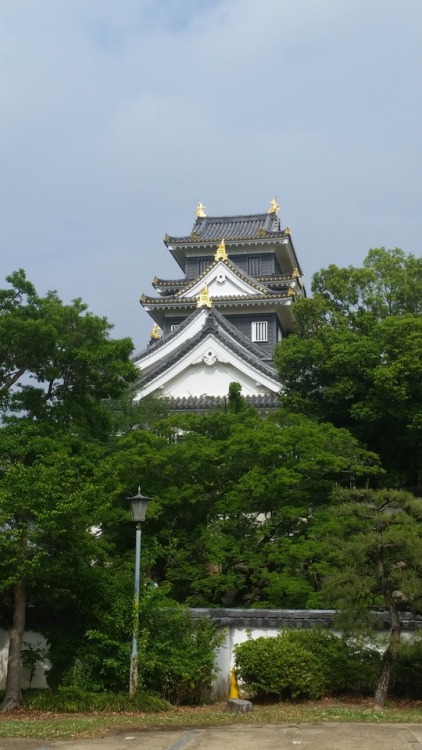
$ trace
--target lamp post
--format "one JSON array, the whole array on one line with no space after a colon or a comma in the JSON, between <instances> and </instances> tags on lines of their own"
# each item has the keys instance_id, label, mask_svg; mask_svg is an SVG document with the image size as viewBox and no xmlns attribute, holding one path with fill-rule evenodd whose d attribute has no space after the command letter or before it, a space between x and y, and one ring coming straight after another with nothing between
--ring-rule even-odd
<instances>
[{"instance_id":1,"label":"lamp post","mask_svg":"<svg viewBox=\"0 0 422 750\"><path fill-rule=\"evenodd\" d=\"M133 696L136 692L138 677L138 641L137 637L138 633L139 600L140 586L141 554L141 533L142 524L145 520L148 502L151 498L142 495L139 486L137 495L128 498L131 504L132 519L136 526L136 544L135 567L134 592L133 625L132 648L130 662L129 694Z\"/></svg>"}]
</instances>

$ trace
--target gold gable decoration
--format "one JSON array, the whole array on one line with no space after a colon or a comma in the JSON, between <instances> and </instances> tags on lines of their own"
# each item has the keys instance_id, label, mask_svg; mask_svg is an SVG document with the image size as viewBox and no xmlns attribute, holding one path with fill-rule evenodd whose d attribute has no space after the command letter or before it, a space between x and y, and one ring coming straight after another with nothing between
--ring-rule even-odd
<instances>
[{"instance_id":1,"label":"gold gable decoration","mask_svg":"<svg viewBox=\"0 0 422 750\"><path fill-rule=\"evenodd\" d=\"M214 257L215 261L223 260L224 261L228 260L228 257L227 252L225 246L225 241L223 238L218 246Z\"/></svg>"},{"instance_id":2,"label":"gold gable decoration","mask_svg":"<svg viewBox=\"0 0 422 750\"><path fill-rule=\"evenodd\" d=\"M280 208L278 203L277 202L276 198L273 198L270 204L270 206L268 210L268 214L274 214L272 213L278 214L279 208Z\"/></svg>"},{"instance_id":3,"label":"gold gable decoration","mask_svg":"<svg viewBox=\"0 0 422 750\"><path fill-rule=\"evenodd\" d=\"M212 304L212 302L209 293L208 287L206 284L200 293L198 300L197 307L199 308L205 306L211 308Z\"/></svg>"},{"instance_id":4,"label":"gold gable decoration","mask_svg":"<svg viewBox=\"0 0 422 750\"><path fill-rule=\"evenodd\" d=\"M298 269L299 268L295 267L292 274L293 278L298 279L300 278L300 274Z\"/></svg>"},{"instance_id":5,"label":"gold gable decoration","mask_svg":"<svg viewBox=\"0 0 422 750\"><path fill-rule=\"evenodd\" d=\"M206 217L205 208L206 208L200 201L195 211L195 215L199 218L204 218Z\"/></svg>"},{"instance_id":6,"label":"gold gable decoration","mask_svg":"<svg viewBox=\"0 0 422 750\"><path fill-rule=\"evenodd\" d=\"M150 334L150 339L153 340L157 340L161 339L161 336L160 329L157 323L155 323L152 330Z\"/></svg>"}]
</instances>

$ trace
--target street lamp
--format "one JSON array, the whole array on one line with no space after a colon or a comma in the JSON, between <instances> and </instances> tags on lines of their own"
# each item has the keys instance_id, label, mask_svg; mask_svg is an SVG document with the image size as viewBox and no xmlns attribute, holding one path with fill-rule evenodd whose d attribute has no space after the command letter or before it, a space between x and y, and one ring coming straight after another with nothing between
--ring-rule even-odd
<instances>
[{"instance_id":1,"label":"street lamp","mask_svg":"<svg viewBox=\"0 0 422 750\"><path fill-rule=\"evenodd\" d=\"M138 627L139 603L140 581L141 557L141 530L142 524L145 520L148 503L151 498L142 495L139 486L137 495L128 498L131 504L132 519L136 525L136 549L135 562L134 597L133 627L132 648L130 663L129 695L133 695L136 693L138 677L138 643L137 639Z\"/></svg>"}]
</instances>

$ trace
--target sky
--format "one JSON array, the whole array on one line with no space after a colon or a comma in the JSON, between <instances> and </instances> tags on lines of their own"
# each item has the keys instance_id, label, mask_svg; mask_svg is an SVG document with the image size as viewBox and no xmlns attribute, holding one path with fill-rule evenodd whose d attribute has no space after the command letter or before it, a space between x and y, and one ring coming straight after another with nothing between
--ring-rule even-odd
<instances>
[{"instance_id":1,"label":"sky","mask_svg":"<svg viewBox=\"0 0 422 750\"><path fill-rule=\"evenodd\" d=\"M131 336L136 352L146 347L153 322L139 304L140 293L153 294L152 277L179 279L183 274L162 241L165 234L180 236L191 233L199 200L210 216L266 212L272 197L278 197L282 227L289 226L308 290L314 272L331 264L360 266L370 248L384 246L420 255L422 180L422 0L199 0L0 0L0 244L1 278L22 267L41 295L54 288L65 303L80 296L92 312L114 323L113 337Z\"/></svg>"}]
</instances>

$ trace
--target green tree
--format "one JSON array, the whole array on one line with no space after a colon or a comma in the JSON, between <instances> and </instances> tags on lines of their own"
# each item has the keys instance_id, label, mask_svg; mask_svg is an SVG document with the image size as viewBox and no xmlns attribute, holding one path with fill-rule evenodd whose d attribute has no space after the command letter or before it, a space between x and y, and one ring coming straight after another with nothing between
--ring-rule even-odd
<instances>
[{"instance_id":1,"label":"green tree","mask_svg":"<svg viewBox=\"0 0 422 750\"><path fill-rule=\"evenodd\" d=\"M366 446L379 454L387 472L385 480L390 486L413 486L422 483L422 319L420 315L422 303L422 261L397 250L388 252L382 249L370 251L363 268L340 269L333 265L314 276L313 285L314 297L295 304L296 332L276 347L275 359L284 389L282 401L286 409L300 411L323 421L329 421L338 427L345 427Z\"/></svg>"},{"instance_id":2,"label":"green tree","mask_svg":"<svg viewBox=\"0 0 422 750\"><path fill-rule=\"evenodd\" d=\"M1 591L13 602L13 621L11 630L6 689L2 710L18 707L20 700L20 661L27 599L50 589L58 593L57 581L64 589L75 590L82 570L88 575L97 542L87 529L98 521L97 512L104 500L97 468L102 454L101 441L107 438L112 423L103 399L117 396L138 374L129 359L133 346L129 339L115 340L109 339L110 325L105 319L92 315L79 299L65 306L53 291L41 298L23 271L19 271L6 278L10 286L0 291L0 407L4 418L0 432L0 548Z\"/></svg>"},{"instance_id":3,"label":"green tree","mask_svg":"<svg viewBox=\"0 0 422 750\"><path fill-rule=\"evenodd\" d=\"M351 475L367 477L378 473L377 457L361 448L349 434L328 424L319 425L302 416L281 414L271 419L262 419L254 410L246 409L239 413L213 413L202 416L187 414L174 416L160 423L152 430L135 430L121 438L114 454L109 458L112 474L119 476L121 498L129 486L136 487L140 482L144 493L154 497L149 507L142 558L145 574L158 582L169 581L172 586L172 595L178 600L196 606L218 605L233 606L255 605L304 606L315 585L304 568L298 569L292 550L297 540L307 535L308 519L314 507L327 501L335 481L349 485ZM133 539L119 523L118 514L126 512L126 501L104 534L121 551L133 548Z\"/></svg>"},{"instance_id":4,"label":"green tree","mask_svg":"<svg viewBox=\"0 0 422 750\"><path fill-rule=\"evenodd\" d=\"M236 413L245 409L245 401L241 393L242 388L240 384L234 381L229 384L228 401L228 411Z\"/></svg>"},{"instance_id":5,"label":"green tree","mask_svg":"<svg viewBox=\"0 0 422 750\"><path fill-rule=\"evenodd\" d=\"M38 420L48 420L63 428L77 423L79 434L83 428L88 435L98 434L109 429L109 413L102 400L119 396L125 386L136 379L138 372L129 359L134 346L130 338L112 340L109 336L112 326L108 321L89 312L86 305L78 298L68 305L63 304L55 292L48 292L43 298L38 295L32 283L27 280L24 271L20 270L7 277L10 288L0 289L0 407L4 415L16 414Z\"/></svg>"},{"instance_id":6,"label":"green tree","mask_svg":"<svg viewBox=\"0 0 422 750\"><path fill-rule=\"evenodd\" d=\"M319 556L312 562L316 569L319 565L324 578L323 590L316 601L320 604L335 606L341 614L339 622L344 630L354 633L376 632L377 624L373 617L373 610L380 609L388 612L390 631L386 648L384 652L375 693L375 705L383 706L387 696L392 670L400 651L401 641L400 609L404 609L419 613L422 607L422 500L404 491L390 490L348 490L338 488L333 494L334 504L330 511L316 515L313 532L321 541Z\"/></svg>"}]
</instances>

